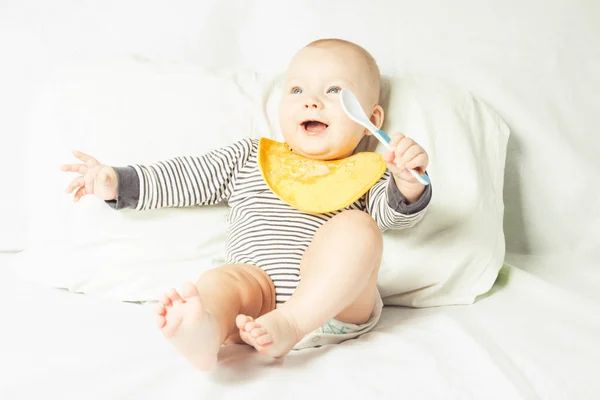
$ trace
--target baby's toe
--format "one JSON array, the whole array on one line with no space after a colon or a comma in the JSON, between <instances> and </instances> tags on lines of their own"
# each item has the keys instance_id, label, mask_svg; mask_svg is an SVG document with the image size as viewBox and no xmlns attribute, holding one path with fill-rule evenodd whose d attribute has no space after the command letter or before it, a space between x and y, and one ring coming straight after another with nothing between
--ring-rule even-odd
<instances>
[{"instance_id":1,"label":"baby's toe","mask_svg":"<svg viewBox=\"0 0 600 400\"><path fill-rule=\"evenodd\" d=\"M272 343L273 341L271 334L267 333L265 334L260 336L255 339L255 340L257 344L263 346Z\"/></svg>"},{"instance_id":2,"label":"baby's toe","mask_svg":"<svg viewBox=\"0 0 600 400\"><path fill-rule=\"evenodd\" d=\"M245 324L243 330L244 330L249 333L253 330L261 327L256 321L252 320Z\"/></svg>"},{"instance_id":3,"label":"baby's toe","mask_svg":"<svg viewBox=\"0 0 600 400\"><path fill-rule=\"evenodd\" d=\"M266 328L258 326L250 331L250 335L255 338L259 338L258 337L266 334L267 333Z\"/></svg>"},{"instance_id":4,"label":"baby's toe","mask_svg":"<svg viewBox=\"0 0 600 400\"><path fill-rule=\"evenodd\" d=\"M183 300L179 294L175 289L171 289L167 292L167 296L170 298L171 302L182 301L184 301Z\"/></svg>"},{"instance_id":5,"label":"baby's toe","mask_svg":"<svg viewBox=\"0 0 600 400\"><path fill-rule=\"evenodd\" d=\"M167 307L172 305L171 299L166 295L168 294L163 294L165 295L162 295L159 301L163 306Z\"/></svg>"},{"instance_id":6,"label":"baby's toe","mask_svg":"<svg viewBox=\"0 0 600 400\"><path fill-rule=\"evenodd\" d=\"M249 322L253 321L254 320L250 317L242 314L239 314L236 318L235 323L236 321L236 326L240 331L244 331L245 329L245 325Z\"/></svg>"},{"instance_id":7,"label":"baby's toe","mask_svg":"<svg viewBox=\"0 0 600 400\"><path fill-rule=\"evenodd\" d=\"M244 331L240 331L240 337L242 340L242 341L251 346L254 346L254 342L253 340L248 333Z\"/></svg>"},{"instance_id":8,"label":"baby's toe","mask_svg":"<svg viewBox=\"0 0 600 400\"><path fill-rule=\"evenodd\" d=\"M162 329L166 324L166 320L165 316L161 315L158 315L157 318L157 326Z\"/></svg>"},{"instance_id":9,"label":"baby's toe","mask_svg":"<svg viewBox=\"0 0 600 400\"><path fill-rule=\"evenodd\" d=\"M166 314L166 310L163 304L157 303L154 308L157 315L164 315Z\"/></svg>"}]
</instances>

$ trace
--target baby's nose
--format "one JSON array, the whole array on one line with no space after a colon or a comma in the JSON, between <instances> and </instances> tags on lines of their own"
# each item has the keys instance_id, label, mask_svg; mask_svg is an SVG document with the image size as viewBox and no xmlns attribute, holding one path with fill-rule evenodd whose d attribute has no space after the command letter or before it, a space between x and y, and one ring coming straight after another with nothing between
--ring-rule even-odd
<instances>
[{"instance_id":1,"label":"baby's nose","mask_svg":"<svg viewBox=\"0 0 600 400\"><path fill-rule=\"evenodd\" d=\"M314 97L310 97L306 100L305 104L305 108L308 109L321 109L323 108L323 104L318 98Z\"/></svg>"}]
</instances>

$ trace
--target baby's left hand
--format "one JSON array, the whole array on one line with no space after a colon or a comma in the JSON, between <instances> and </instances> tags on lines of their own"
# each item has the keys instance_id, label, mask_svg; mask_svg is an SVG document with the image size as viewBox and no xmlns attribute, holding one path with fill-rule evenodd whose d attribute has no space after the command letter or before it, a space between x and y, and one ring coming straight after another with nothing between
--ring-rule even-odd
<instances>
[{"instance_id":1,"label":"baby's left hand","mask_svg":"<svg viewBox=\"0 0 600 400\"><path fill-rule=\"evenodd\" d=\"M388 165L388 169L392 172L396 179L411 183L417 183L418 181L408 170L420 168L424 172L428 165L429 159L427 154L423 148L416 142L400 133L397 133L391 137L390 145L383 155L384 159Z\"/></svg>"}]
</instances>

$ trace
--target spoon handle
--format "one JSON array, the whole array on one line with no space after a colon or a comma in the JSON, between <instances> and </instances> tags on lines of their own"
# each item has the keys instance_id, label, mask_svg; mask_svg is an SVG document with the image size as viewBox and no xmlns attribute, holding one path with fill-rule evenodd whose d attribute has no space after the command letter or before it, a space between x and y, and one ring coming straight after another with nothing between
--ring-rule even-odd
<instances>
[{"instance_id":1,"label":"spoon handle","mask_svg":"<svg viewBox=\"0 0 600 400\"><path fill-rule=\"evenodd\" d=\"M388 147L391 140L389 136L382 130L380 129L378 129L373 132L373 133L376 138L383 144L387 147Z\"/></svg>"}]
</instances>

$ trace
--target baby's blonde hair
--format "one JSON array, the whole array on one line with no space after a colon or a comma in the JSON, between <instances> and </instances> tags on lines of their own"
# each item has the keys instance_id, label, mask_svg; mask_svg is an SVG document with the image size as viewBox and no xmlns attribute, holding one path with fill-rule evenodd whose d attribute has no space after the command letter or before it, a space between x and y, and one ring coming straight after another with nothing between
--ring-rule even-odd
<instances>
[{"instance_id":1,"label":"baby's blonde hair","mask_svg":"<svg viewBox=\"0 0 600 400\"><path fill-rule=\"evenodd\" d=\"M373 56L365 49L357 44L346 40L335 38L327 38L323 39L319 39L312 42L304 47L318 47L341 46L347 46L351 48L362 56L366 64L369 74L369 78L368 80L374 93L376 103L379 103L380 91L380 70Z\"/></svg>"}]
</instances>

